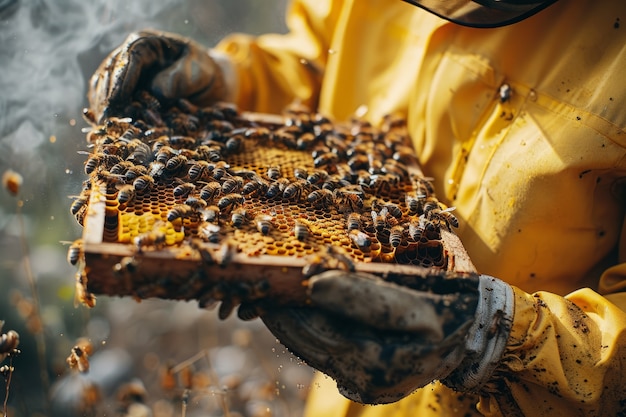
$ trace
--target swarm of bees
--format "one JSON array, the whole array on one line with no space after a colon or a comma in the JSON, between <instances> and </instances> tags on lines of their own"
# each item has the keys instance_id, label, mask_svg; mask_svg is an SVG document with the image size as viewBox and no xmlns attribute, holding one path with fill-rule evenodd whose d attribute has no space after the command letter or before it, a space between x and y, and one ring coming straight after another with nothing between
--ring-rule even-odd
<instances>
[{"instance_id":1,"label":"swarm of bees","mask_svg":"<svg viewBox=\"0 0 626 417\"><path fill-rule=\"evenodd\" d=\"M389 114L378 127L356 117L347 123L339 124L298 104L286 108L281 118L249 117L230 103L219 103L211 107L197 107L184 100L162 103L142 91L128 107L124 117L112 117L97 125L86 110L85 117L93 124L86 137L92 151L86 153L85 173L89 178L70 206L71 212L83 226L94 189L105 199L104 233L102 241L133 246L136 255L188 245L193 250L201 250L202 244L220 244L226 242L238 252L251 256L264 255L303 257L314 255L329 246L339 247L354 262L389 262L445 270L448 262L441 240L441 230L451 231L460 225L452 210L436 199L431 179L423 176L402 116ZM68 259L73 265L77 263L82 245L71 245Z\"/></svg>"}]
</instances>

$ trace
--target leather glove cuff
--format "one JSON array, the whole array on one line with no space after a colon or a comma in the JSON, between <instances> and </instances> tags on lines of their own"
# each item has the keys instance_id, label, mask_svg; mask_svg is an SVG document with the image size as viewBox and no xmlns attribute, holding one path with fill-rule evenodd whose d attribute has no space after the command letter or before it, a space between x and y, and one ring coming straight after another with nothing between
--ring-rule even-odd
<instances>
[{"instance_id":1,"label":"leather glove cuff","mask_svg":"<svg viewBox=\"0 0 626 417\"><path fill-rule=\"evenodd\" d=\"M491 276L481 275L479 279L479 299L474 322L469 331L465 344L465 358L457 368L447 377L442 382L446 385L458 391L467 392L479 390L491 377L502 357L510 332L514 311L514 293L512 287L504 282Z\"/></svg>"}]
</instances>

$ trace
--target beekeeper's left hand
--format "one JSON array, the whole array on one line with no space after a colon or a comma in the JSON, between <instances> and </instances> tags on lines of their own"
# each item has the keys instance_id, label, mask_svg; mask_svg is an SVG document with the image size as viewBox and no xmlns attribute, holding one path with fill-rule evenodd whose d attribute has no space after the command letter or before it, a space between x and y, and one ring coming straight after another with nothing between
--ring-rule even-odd
<instances>
[{"instance_id":1,"label":"beekeeper's left hand","mask_svg":"<svg viewBox=\"0 0 626 417\"><path fill-rule=\"evenodd\" d=\"M460 278L429 277L414 288L393 284L373 275L339 270L330 270L310 278L308 288L310 307L259 310L263 322L286 347L310 365L335 379L341 394L357 402L372 404L395 402L436 379L458 389L471 390L486 382L499 361L508 338L513 311L513 291L509 285L497 279L487 276Z\"/></svg>"}]
</instances>

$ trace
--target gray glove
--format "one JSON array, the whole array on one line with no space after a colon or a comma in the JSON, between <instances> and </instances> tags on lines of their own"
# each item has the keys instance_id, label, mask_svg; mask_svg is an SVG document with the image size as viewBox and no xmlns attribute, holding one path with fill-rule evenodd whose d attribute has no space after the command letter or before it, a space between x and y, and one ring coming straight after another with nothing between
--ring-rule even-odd
<instances>
[{"instance_id":1,"label":"gray glove","mask_svg":"<svg viewBox=\"0 0 626 417\"><path fill-rule=\"evenodd\" d=\"M207 48L190 39L174 34L149 30L144 30L129 35L121 46L112 51L91 77L88 95L90 107L97 121L115 115L128 104L134 92L140 89L146 89L159 98L184 98L198 105L207 105L227 98L227 87L222 68L223 62L217 62Z\"/></svg>"},{"instance_id":2,"label":"gray glove","mask_svg":"<svg viewBox=\"0 0 626 417\"><path fill-rule=\"evenodd\" d=\"M489 276L447 279L440 277L429 277L416 289L387 282L373 275L335 270L331 270L312 277L309 282L310 308L293 308L265 311L259 310L261 318L270 330L286 347L313 367L335 379L342 394L353 401L370 404L390 403L399 400L434 380L440 380L458 390L472 391L484 384L493 372L501 357L508 337L513 311L513 290L508 284Z\"/></svg>"}]
</instances>

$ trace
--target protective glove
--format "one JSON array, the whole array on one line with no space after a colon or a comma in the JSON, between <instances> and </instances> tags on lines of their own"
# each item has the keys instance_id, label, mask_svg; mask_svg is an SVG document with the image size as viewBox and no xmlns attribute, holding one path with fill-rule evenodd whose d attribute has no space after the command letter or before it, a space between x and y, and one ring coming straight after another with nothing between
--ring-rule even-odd
<instances>
[{"instance_id":1,"label":"protective glove","mask_svg":"<svg viewBox=\"0 0 626 417\"><path fill-rule=\"evenodd\" d=\"M488 276L460 278L429 277L413 288L388 282L374 275L332 269L310 278L308 289L311 307L291 308L272 310L259 309L261 319L270 330L286 347L313 367L332 377L337 383L339 391L347 398L360 403L377 404L394 402L435 380L439 380L457 390L474 391L488 380L500 360L509 334L513 311L513 290L508 284Z\"/></svg>"},{"instance_id":2,"label":"protective glove","mask_svg":"<svg viewBox=\"0 0 626 417\"><path fill-rule=\"evenodd\" d=\"M149 30L129 34L123 44L110 53L91 77L88 95L90 107L97 121L114 115L128 105L133 93L141 88L150 91L158 98L185 98L197 105L208 105L215 102L228 99L228 90L224 73L229 70L229 60L222 55L210 50L190 39L174 34Z\"/></svg>"}]
</instances>

